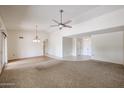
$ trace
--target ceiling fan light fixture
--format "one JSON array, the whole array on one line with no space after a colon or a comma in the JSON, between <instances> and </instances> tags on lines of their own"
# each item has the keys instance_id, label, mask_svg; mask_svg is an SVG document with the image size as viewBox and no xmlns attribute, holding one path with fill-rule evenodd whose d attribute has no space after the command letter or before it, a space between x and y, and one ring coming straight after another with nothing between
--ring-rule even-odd
<instances>
[{"instance_id":1,"label":"ceiling fan light fixture","mask_svg":"<svg viewBox=\"0 0 124 93\"><path fill-rule=\"evenodd\" d=\"M68 25L68 24L73 21L69 20L65 22L63 22L63 14L64 10L61 9L60 12L60 22L56 20L52 19L52 21L56 23L57 25L51 25L51 27L57 27L58 26L59 30L60 30L65 27L68 28L72 28L72 26Z\"/></svg>"},{"instance_id":2,"label":"ceiling fan light fixture","mask_svg":"<svg viewBox=\"0 0 124 93\"><path fill-rule=\"evenodd\" d=\"M59 27L60 28L62 28L64 26L60 24Z\"/></svg>"}]
</instances>

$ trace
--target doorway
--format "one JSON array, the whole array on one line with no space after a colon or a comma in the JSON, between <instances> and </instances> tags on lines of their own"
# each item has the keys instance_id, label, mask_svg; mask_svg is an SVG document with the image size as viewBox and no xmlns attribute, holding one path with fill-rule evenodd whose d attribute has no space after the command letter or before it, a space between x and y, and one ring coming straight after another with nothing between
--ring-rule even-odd
<instances>
[{"instance_id":1,"label":"doorway","mask_svg":"<svg viewBox=\"0 0 124 93\"><path fill-rule=\"evenodd\" d=\"M84 37L83 40L83 55L90 56L92 55L91 46L91 37Z\"/></svg>"},{"instance_id":2,"label":"doorway","mask_svg":"<svg viewBox=\"0 0 124 93\"><path fill-rule=\"evenodd\" d=\"M4 32L0 32L0 72L1 72L3 67L4 67L7 62L7 37L5 33Z\"/></svg>"},{"instance_id":3,"label":"doorway","mask_svg":"<svg viewBox=\"0 0 124 93\"><path fill-rule=\"evenodd\" d=\"M81 51L82 53L81 49L82 51L82 40L78 38L77 41L77 56L81 56L82 55Z\"/></svg>"},{"instance_id":4,"label":"doorway","mask_svg":"<svg viewBox=\"0 0 124 93\"><path fill-rule=\"evenodd\" d=\"M44 56L48 54L48 39L47 39L43 41L43 54Z\"/></svg>"}]
</instances>

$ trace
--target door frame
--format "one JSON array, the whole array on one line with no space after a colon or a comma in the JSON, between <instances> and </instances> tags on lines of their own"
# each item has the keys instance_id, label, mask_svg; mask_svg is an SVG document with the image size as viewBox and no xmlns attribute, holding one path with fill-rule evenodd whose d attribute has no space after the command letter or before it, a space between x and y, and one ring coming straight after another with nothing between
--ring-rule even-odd
<instances>
[{"instance_id":1,"label":"door frame","mask_svg":"<svg viewBox=\"0 0 124 93\"><path fill-rule=\"evenodd\" d=\"M43 54L44 56L48 54L48 39L45 39L43 42Z\"/></svg>"},{"instance_id":2,"label":"door frame","mask_svg":"<svg viewBox=\"0 0 124 93\"><path fill-rule=\"evenodd\" d=\"M1 41L0 39L1 43L0 41L1 45L0 43L1 47L0 51L1 49L1 55L0 53L1 57L0 60L1 64L0 62L1 66L0 71L1 74L3 70L8 61L7 60L7 35L2 31L0 31L1 37Z\"/></svg>"}]
</instances>

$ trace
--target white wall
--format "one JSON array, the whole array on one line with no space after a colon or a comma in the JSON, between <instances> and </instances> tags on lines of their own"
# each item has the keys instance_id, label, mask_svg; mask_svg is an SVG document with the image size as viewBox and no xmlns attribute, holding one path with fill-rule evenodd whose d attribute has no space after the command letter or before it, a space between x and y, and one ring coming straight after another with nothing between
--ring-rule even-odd
<instances>
[{"instance_id":1,"label":"white wall","mask_svg":"<svg viewBox=\"0 0 124 93\"><path fill-rule=\"evenodd\" d=\"M40 38L41 42L39 43L33 43L32 40L34 39L35 35L35 31L8 31L8 56L9 60L13 59L22 58L28 57L39 56L43 55L43 40L47 39L48 37L49 36L45 33L39 31L38 34L38 35ZM23 36L25 38L23 39L19 39L19 36Z\"/></svg>"},{"instance_id":2,"label":"white wall","mask_svg":"<svg viewBox=\"0 0 124 93\"><path fill-rule=\"evenodd\" d=\"M0 74L2 70L2 35L0 31Z\"/></svg>"},{"instance_id":3,"label":"white wall","mask_svg":"<svg viewBox=\"0 0 124 93\"><path fill-rule=\"evenodd\" d=\"M72 54L73 56L77 56L77 38L72 38Z\"/></svg>"},{"instance_id":4,"label":"white wall","mask_svg":"<svg viewBox=\"0 0 124 93\"><path fill-rule=\"evenodd\" d=\"M73 41L72 43L72 38L64 37L63 40L63 57L66 56L72 56L72 45Z\"/></svg>"},{"instance_id":5,"label":"white wall","mask_svg":"<svg viewBox=\"0 0 124 93\"><path fill-rule=\"evenodd\" d=\"M3 21L1 17L0 18L0 30L6 34L7 36L7 31Z\"/></svg>"},{"instance_id":6,"label":"white wall","mask_svg":"<svg viewBox=\"0 0 124 93\"><path fill-rule=\"evenodd\" d=\"M63 40L61 35L58 34L58 32L54 32L52 33L53 32L49 33L49 34L48 38L49 36L48 41L48 54L53 55L59 57L63 57L62 50L62 45L63 41L61 40Z\"/></svg>"},{"instance_id":7,"label":"white wall","mask_svg":"<svg viewBox=\"0 0 124 93\"><path fill-rule=\"evenodd\" d=\"M3 50L2 43L2 32L4 32L7 36L7 31L3 22L2 18L0 16L0 74L2 70L2 66L3 62L2 64L3 58L2 60L3 54ZM7 55L7 50L5 46L5 53L4 54ZM7 58L3 60L5 61L6 62L7 62Z\"/></svg>"},{"instance_id":8,"label":"white wall","mask_svg":"<svg viewBox=\"0 0 124 93\"><path fill-rule=\"evenodd\" d=\"M124 60L124 41L123 43L123 62ZM123 42L124 40L124 31L123 33Z\"/></svg>"},{"instance_id":9,"label":"white wall","mask_svg":"<svg viewBox=\"0 0 124 93\"><path fill-rule=\"evenodd\" d=\"M116 63L120 64L124 64L124 58L123 60L124 56L124 38L123 40L124 34L123 34L124 32L122 31L120 32L115 32L102 34L92 35L92 59L99 60L103 61Z\"/></svg>"},{"instance_id":10,"label":"white wall","mask_svg":"<svg viewBox=\"0 0 124 93\"><path fill-rule=\"evenodd\" d=\"M49 42L50 40L49 46L49 50L50 48L49 52L50 54L60 57L62 57L63 53L62 48L63 50L62 45L62 39L64 36L68 36L73 35L84 33L96 31L100 31L101 30L115 27L124 26L124 20L123 22L124 13L124 9L119 9L121 10L118 10L102 15L90 20L86 21L86 22L75 25L72 26L72 29L68 29L64 28L63 30L59 31L58 30L56 31L51 32L49 35Z\"/></svg>"}]
</instances>

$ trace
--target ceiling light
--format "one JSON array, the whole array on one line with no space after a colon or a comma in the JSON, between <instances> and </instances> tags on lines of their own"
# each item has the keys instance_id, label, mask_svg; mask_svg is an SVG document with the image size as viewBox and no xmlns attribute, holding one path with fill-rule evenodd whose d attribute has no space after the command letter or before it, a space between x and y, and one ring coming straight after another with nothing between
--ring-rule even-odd
<instances>
[{"instance_id":1,"label":"ceiling light","mask_svg":"<svg viewBox=\"0 0 124 93\"><path fill-rule=\"evenodd\" d=\"M33 40L34 43L39 43L40 41L40 40L37 34L37 24L36 26L36 35L34 39Z\"/></svg>"},{"instance_id":2,"label":"ceiling light","mask_svg":"<svg viewBox=\"0 0 124 93\"><path fill-rule=\"evenodd\" d=\"M59 28L62 28L63 26L64 25L59 25Z\"/></svg>"}]
</instances>

